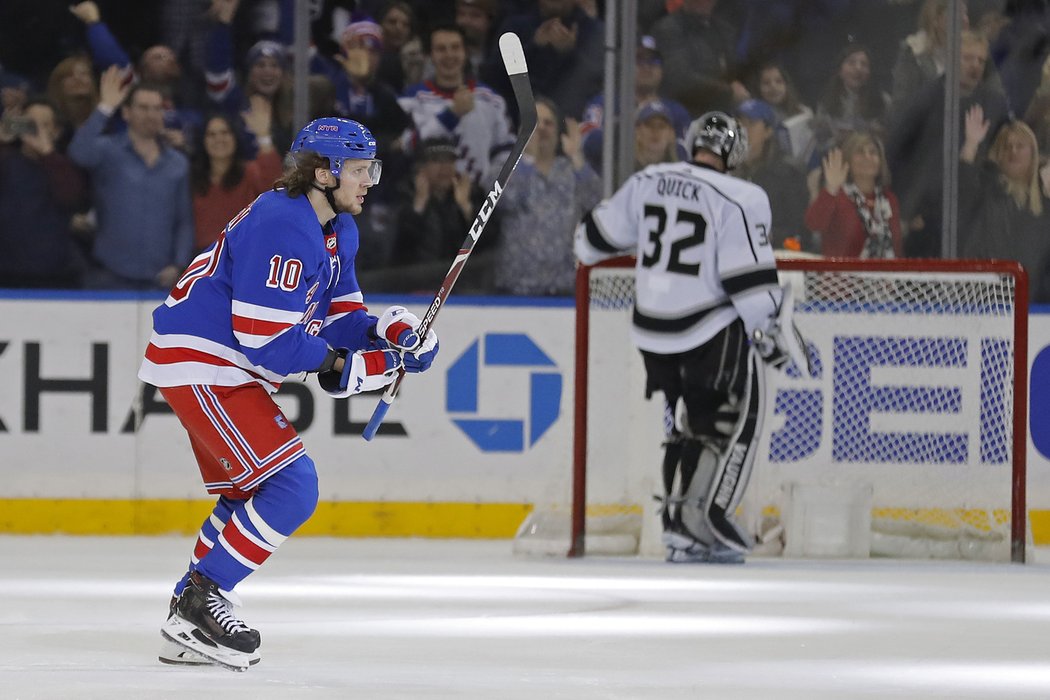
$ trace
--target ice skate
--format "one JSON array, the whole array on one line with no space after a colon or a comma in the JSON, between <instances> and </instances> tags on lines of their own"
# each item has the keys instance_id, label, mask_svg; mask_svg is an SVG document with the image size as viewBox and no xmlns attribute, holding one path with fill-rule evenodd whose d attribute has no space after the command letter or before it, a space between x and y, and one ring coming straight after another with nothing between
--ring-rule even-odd
<instances>
[{"instance_id":1,"label":"ice skate","mask_svg":"<svg viewBox=\"0 0 1050 700\"><path fill-rule=\"evenodd\" d=\"M662 541L667 550L666 561L673 563L702 563L725 564L742 564L745 560L745 553L731 548L717 540L709 545L703 543L693 537L681 527L673 527L663 532Z\"/></svg>"},{"instance_id":2,"label":"ice skate","mask_svg":"<svg viewBox=\"0 0 1050 700\"><path fill-rule=\"evenodd\" d=\"M709 561L711 551L709 547L695 539L681 529L673 527L664 531L662 535L662 541L667 550L666 561L674 563L701 563Z\"/></svg>"},{"instance_id":3,"label":"ice skate","mask_svg":"<svg viewBox=\"0 0 1050 700\"><path fill-rule=\"evenodd\" d=\"M158 656L158 660L165 664L183 666L195 666L216 665L215 661L184 646L163 637ZM174 596L170 600L168 620L174 615L178 598ZM250 665L257 664L261 657L257 650L249 661Z\"/></svg>"},{"instance_id":4,"label":"ice skate","mask_svg":"<svg viewBox=\"0 0 1050 700\"><path fill-rule=\"evenodd\" d=\"M163 626L161 632L165 639L230 670L243 671L259 660L260 635L258 631L251 629L233 614L231 601L219 589L215 582L197 572L193 572L185 589L176 602L173 612Z\"/></svg>"}]
</instances>

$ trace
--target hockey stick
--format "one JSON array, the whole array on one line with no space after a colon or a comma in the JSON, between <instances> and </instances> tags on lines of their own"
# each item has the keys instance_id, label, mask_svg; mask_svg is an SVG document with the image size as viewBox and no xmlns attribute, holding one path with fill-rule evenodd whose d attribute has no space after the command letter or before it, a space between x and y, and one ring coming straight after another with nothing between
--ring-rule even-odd
<instances>
[{"instance_id":1,"label":"hockey stick","mask_svg":"<svg viewBox=\"0 0 1050 700\"><path fill-rule=\"evenodd\" d=\"M417 330L420 338L425 338L437 315L451 291L515 169L536 126L536 107L520 39L515 33L507 32L499 38L499 47L520 113L520 126L516 141L497 178L475 218L462 245ZM363 432L364 439L370 440L375 436L391 404L396 397L405 374L402 368L379 401Z\"/></svg>"}]
</instances>

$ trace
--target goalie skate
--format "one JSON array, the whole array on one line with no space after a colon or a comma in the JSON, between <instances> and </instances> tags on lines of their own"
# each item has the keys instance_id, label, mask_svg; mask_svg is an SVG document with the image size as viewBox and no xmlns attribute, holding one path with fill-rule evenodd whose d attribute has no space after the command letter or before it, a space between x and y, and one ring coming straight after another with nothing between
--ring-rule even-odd
<instances>
[{"instance_id":1,"label":"goalie skate","mask_svg":"<svg viewBox=\"0 0 1050 700\"><path fill-rule=\"evenodd\" d=\"M663 532L662 541L667 550L666 561L672 563L742 564L745 560L745 555L717 541L710 545L702 543L685 533L673 530Z\"/></svg>"}]
</instances>

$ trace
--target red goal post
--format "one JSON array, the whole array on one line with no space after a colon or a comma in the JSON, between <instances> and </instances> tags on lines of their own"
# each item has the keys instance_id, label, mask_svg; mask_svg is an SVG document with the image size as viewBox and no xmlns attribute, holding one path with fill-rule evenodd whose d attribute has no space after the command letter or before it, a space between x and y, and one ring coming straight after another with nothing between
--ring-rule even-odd
<instances>
[{"instance_id":1,"label":"red goal post","mask_svg":"<svg viewBox=\"0 0 1050 700\"><path fill-rule=\"evenodd\" d=\"M808 388L797 375L769 393L765 438L749 489L775 502L798 473L818 484L854 479L872 483L872 554L1024 560L1027 525L1025 488L1028 280L1022 265L1007 261L778 258L781 282L793 285L797 325L823 363L821 378ZM588 489L612 477L592 462L594 446L621 439L645 421L625 413L624 425L618 423L619 406L644 403L644 396L619 392L598 400L590 394L620 378L594 375L603 368L603 354L628 342L634 259L623 257L580 268L577 274L574 435L568 555L583 556L591 510L608 506L588 503ZM636 513L652 493L631 493L609 499ZM643 448L651 454L649 488L659 479L659 436ZM757 502L763 522L778 514L776 503ZM621 449L612 456L606 463L632 459ZM596 424L595 406L607 416ZM640 372L639 365L614 371ZM782 481L763 485L764 478Z\"/></svg>"}]
</instances>

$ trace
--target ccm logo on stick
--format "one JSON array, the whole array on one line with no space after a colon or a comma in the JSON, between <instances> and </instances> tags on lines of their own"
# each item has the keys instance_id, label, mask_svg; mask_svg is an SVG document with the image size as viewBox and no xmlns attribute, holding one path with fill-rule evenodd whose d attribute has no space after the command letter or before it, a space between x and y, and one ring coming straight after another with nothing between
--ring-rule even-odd
<instances>
[{"instance_id":1,"label":"ccm logo on stick","mask_svg":"<svg viewBox=\"0 0 1050 700\"><path fill-rule=\"evenodd\" d=\"M498 181L496 181L493 188L487 196L485 202L482 206L469 232L470 237L476 241L492 213L497 202L501 195L503 189Z\"/></svg>"}]
</instances>

